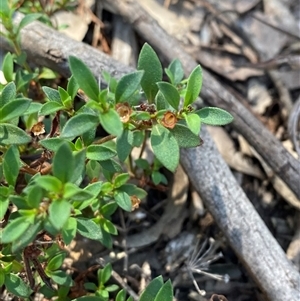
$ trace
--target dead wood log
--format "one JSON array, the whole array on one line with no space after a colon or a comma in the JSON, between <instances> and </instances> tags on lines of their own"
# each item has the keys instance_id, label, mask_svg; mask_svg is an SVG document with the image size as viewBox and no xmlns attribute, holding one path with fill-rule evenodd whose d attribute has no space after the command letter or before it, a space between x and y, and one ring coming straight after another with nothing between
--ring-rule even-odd
<instances>
[{"instance_id":1,"label":"dead wood log","mask_svg":"<svg viewBox=\"0 0 300 301\"><path fill-rule=\"evenodd\" d=\"M207 131L203 129L202 136L205 142L202 147L182 151L181 161L196 189L200 194L235 251L269 300L276 301L288 300L293 301L298 299L300 278L298 273L287 259L283 251L271 234L238 184L216 149L212 140ZM51 68L66 76L70 74L67 62L68 55L75 55L87 63L97 78L103 69L114 75L120 76L133 70L118 63L90 46L74 41L38 22L34 22L22 30L22 49L27 52L29 58L37 64ZM211 96L224 101L228 99L232 106L237 106L235 97L223 89L221 85L206 72L204 76L207 76L204 91L205 98ZM179 56L169 49L174 56L180 58L189 72L195 64L191 57L188 61L188 56ZM1 38L0 46L10 50L9 44ZM181 48L174 41L169 46ZM152 39L148 42L156 44L156 39ZM238 119L243 119L237 115L238 111L234 113ZM143 23L143 19L135 21ZM169 43L162 39L161 43ZM285 157L285 153L281 151L281 155ZM286 158L284 162L290 162ZM275 140L277 144L281 145Z\"/></svg>"}]
</instances>

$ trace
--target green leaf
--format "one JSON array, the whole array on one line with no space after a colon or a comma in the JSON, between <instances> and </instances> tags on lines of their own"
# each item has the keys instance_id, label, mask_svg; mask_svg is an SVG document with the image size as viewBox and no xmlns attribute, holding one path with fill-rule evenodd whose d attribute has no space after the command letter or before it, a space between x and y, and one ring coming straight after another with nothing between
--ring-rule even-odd
<instances>
[{"instance_id":1,"label":"green leaf","mask_svg":"<svg viewBox=\"0 0 300 301\"><path fill-rule=\"evenodd\" d=\"M29 106L29 107L24 114L25 116L25 114L28 115L39 112L41 108L43 105L40 103L35 102L31 102Z\"/></svg>"},{"instance_id":2,"label":"green leaf","mask_svg":"<svg viewBox=\"0 0 300 301\"><path fill-rule=\"evenodd\" d=\"M117 137L121 135L123 131L123 125L120 119L120 117L118 113L113 109L109 109L108 111L103 113L99 115L100 122L103 127L107 133L108 132L110 134L117 136Z\"/></svg>"},{"instance_id":3,"label":"green leaf","mask_svg":"<svg viewBox=\"0 0 300 301\"><path fill-rule=\"evenodd\" d=\"M165 97L161 91L158 91L157 95L156 96L155 101L156 107L158 111L162 110L166 110L170 108L170 106Z\"/></svg>"},{"instance_id":4,"label":"green leaf","mask_svg":"<svg viewBox=\"0 0 300 301\"><path fill-rule=\"evenodd\" d=\"M6 104L11 101L15 99L16 95L16 86L14 82L10 82L4 87L1 94L0 95L0 108L1 108Z\"/></svg>"},{"instance_id":5,"label":"green leaf","mask_svg":"<svg viewBox=\"0 0 300 301\"><path fill-rule=\"evenodd\" d=\"M0 192L0 220L2 220L7 210L9 204L9 200L7 197L5 200L4 196L3 198Z\"/></svg>"},{"instance_id":6,"label":"green leaf","mask_svg":"<svg viewBox=\"0 0 300 301\"><path fill-rule=\"evenodd\" d=\"M13 81L13 58L12 54L8 52L5 56L3 60L2 67L3 74L7 82L9 82Z\"/></svg>"},{"instance_id":7,"label":"green leaf","mask_svg":"<svg viewBox=\"0 0 300 301\"><path fill-rule=\"evenodd\" d=\"M90 114L81 113L81 114L75 116L69 119L66 123L62 130L60 137L63 138L74 138L98 126L99 120L97 116Z\"/></svg>"},{"instance_id":8,"label":"green leaf","mask_svg":"<svg viewBox=\"0 0 300 301\"><path fill-rule=\"evenodd\" d=\"M120 191L116 191L114 195L114 198L117 204L124 210L129 212L132 211L132 205L130 197L126 192Z\"/></svg>"},{"instance_id":9,"label":"green leaf","mask_svg":"<svg viewBox=\"0 0 300 301\"><path fill-rule=\"evenodd\" d=\"M58 271L47 271L48 276L56 283L60 285L70 287L74 285L73 282L73 281L70 276L71 275L65 274L67 273L61 270L56 270Z\"/></svg>"},{"instance_id":10,"label":"green leaf","mask_svg":"<svg viewBox=\"0 0 300 301\"><path fill-rule=\"evenodd\" d=\"M32 208L39 209L40 204L44 196L44 192L42 188L38 186L34 185L36 186L28 187L27 185L27 188L31 188L30 189L27 195L27 203L31 209Z\"/></svg>"},{"instance_id":11,"label":"green leaf","mask_svg":"<svg viewBox=\"0 0 300 301\"><path fill-rule=\"evenodd\" d=\"M77 226L77 222L75 218L71 217L70 217L64 225L61 231L64 243L67 245L69 245L75 237L76 236Z\"/></svg>"},{"instance_id":12,"label":"green leaf","mask_svg":"<svg viewBox=\"0 0 300 301\"><path fill-rule=\"evenodd\" d=\"M42 221L39 220L29 226L23 234L18 239L13 241L12 246L12 252L14 253L22 249L27 246L32 242L33 242L36 237L36 236L42 229Z\"/></svg>"},{"instance_id":13,"label":"green leaf","mask_svg":"<svg viewBox=\"0 0 300 301\"><path fill-rule=\"evenodd\" d=\"M108 203L102 206L100 210L101 214L106 218L108 218L115 212L118 207L118 206L115 202L111 202L109 203Z\"/></svg>"},{"instance_id":14,"label":"green leaf","mask_svg":"<svg viewBox=\"0 0 300 301\"><path fill-rule=\"evenodd\" d=\"M136 196L140 199L142 199L146 197L147 196L147 192L144 190L140 188L135 185L128 183L127 183L123 185L117 190L122 191L127 193L127 194L131 196L135 195Z\"/></svg>"},{"instance_id":15,"label":"green leaf","mask_svg":"<svg viewBox=\"0 0 300 301\"><path fill-rule=\"evenodd\" d=\"M20 277L16 275L11 273L12 274L6 274L5 277L5 285L6 289L14 295L23 298L29 298L29 297L33 291L30 288Z\"/></svg>"},{"instance_id":16,"label":"green leaf","mask_svg":"<svg viewBox=\"0 0 300 301\"><path fill-rule=\"evenodd\" d=\"M197 98L201 90L202 84L202 70L199 64L192 72L189 77L184 100L184 107L188 107L187 106L192 104Z\"/></svg>"},{"instance_id":17,"label":"green leaf","mask_svg":"<svg viewBox=\"0 0 300 301\"><path fill-rule=\"evenodd\" d=\"M158 276L150 282L150 283L143 292L140 297L139 301L154 301L157 294L162 287L164 283L163 284L163 280L162 276Z\"/></svg>"},{"instance_id":18,"label":"green leaf","mask_svg":"<svg viewBox=\"0 0 300 301\"><path fill-rule=\"evenodd\" d=\"M42 89L46 96L50 101L53 101L61 105L62 105L62 103L59 92L58 91L58 90L45 86L43 87L42 88Z\"/></svg>"},{"instance_id":19,"label":"green leaf","mask_svg":"<svg viewBox=\"0 0 300 301\"><path fill-rule=\"evenodd\" d=\"M172 285L170 280L168 280L160 289L155 298L154 301L162 301L160 300L169 301L173 301L173 290Z\"/></svg>"},{"instance_id":20,"label":"green leaf","mask_svg":"<svg viewBox=\"0 0 300 301\"><path fill-rule=\"evenodd\" d=\"M106 146L102 145L91 145L87 147L87 151L86 156L88 159L100 161L104 161L112 158L116 155L116 151Z\"/></svg>"},{"instance_id":21,"label":"green leaf","mask_svg":"<svg viewBox=\"0 0 300 301\"><path fill-rule=\"evenodd\" d=\"M219 126L228 124L232 122L234 118L233 117L230 113L220 108L214 107L206 107L194 112L196 114L200 117L202 123L206 124L211 125Z\"/></svg>"},{"instance_id":22,"label":"green leaf","mask_svg":"<svg viewBox=\"0 0 300 301\"><path fill-rule=\"evenodd\" d=\"M126 296L127 294L125 290L123 289L120 291L119 291L116 297L115 301L126 301Z\"/></svg>"},{"instance_id":23,"label":"green leaf","mask_svg":"<svg viewBox=\"0 0 300 301\"><path fill-rule=\"evenodd\" d=\"M184 71L181 63L178 59L174 59L170 64L167 70L165 71L169 70L169 71L172 75L172 79L169 77L172 83L172 84L176 85L180 83L184 76ZM166 72L168 76L170 75Z\"/></svg>"},{"instance_id":24,"label":"green leaf","mask_svg":"<svg viewBox=\"0 0 300 301\"><path fill-rule=\"evenodd\" d=\"M201 146L201 138L197 135L194 134L189 128L185 126L177 123L173 129L170 129L170 131L175 138L177 142L180 147L190 148L199 146L200 144Z\"/></svg>"},{"instance_id":25,"label":"green leaf","mask_svg":"<svg viewBox=\"0 0 300 301\"><path fill-rule=\"evenodd\" d=\"M66 253L64 252L59 252L49 260L47 264L46 269L52 271L59 269L61 267L66 256Z\"/></svg>"},{"instance_id":26,"label":"green leaf","mask_svg":"<svg viewBox=\"0 0 300 301\"><path fill-rule=\"evenodd\" d=\"M28 217L26 216L22 216L15 219L8 223L8 224L0 233L0 242L4 244L12 242L17 239L29 228L30 224L28 221Z\"/></svg>"},{"instance_id":27,"label":"green leaf","mask_svg":"<svg viewBox=\"0 0 300 301\"><path fill-rule=\"evenodd\" d=\"M76 80L80 88L85 92L88 97L92 99L97 101L100 90L94 76L89 68L79 59L73 56L69 56L69 63L72 74Z\"/></svg>"},{"instance_id":28,"label":"green leaf","mask_svg":"<svg viewBox=\"0 0 300 301\"><path fill-rule=\"evenodd\" d=\"M84 297L81 297L77 298L71 300L73 301L103 301L103 298L102 297L94 296L82 296Z\"/></svg>"},{"instance_id":29,"label":"green leaf","mask_svg":"<svg viewBox=\"0 0 300 301\"><path fill-rule=\"evenodd\" d=\"M49 207L49 219L52 225L58 230L60 230L64 225L67 221L70 216L71 210L71 205L68 201L64 200L56 200L51 203Z\"/></svg>"},{"instance_id":30,"label":"green leaf","mask_svg":"<svg viewBox=\"0 0 300 301\"><path fill-rule=\"evenodd\" d=\"M75 163L73 155L70 146L66 143L65 143L60 146L55 155L53 161L52 169L53 171L53 175L59 179L62 183L66 183L67 182L72 178L75 166Z\"/></svg>"},{"instance_id":31,"label":"green leaf","mask_svg":"<svg viewBox=\"0 0 300 301\"><path fill-rule=\"evenodd\" d=\"M37 177L35 181L38 186L48 191L52 192L57 193L61 192L63 186L62 183L57 177L48 175Z\"/></svg>"},{"instance_id":32,"label":"green leaf","mask_svg":"<svg viewBox=\"0 0 300 301\"><path fill-rule=\"evenodd\" d=\"M101 277L100 282L101 284L105 284L110 278L112 273L112 266L109 262L101 271Z\"/></svg>"},{"instance_id":33,"label":"green leaf","mask_svg":"<svg viewBox=\"0 0 300 301\"><path fill-rule=\"evenodd\" d=\"M90 219L79 217L77 219L77 230L81 235L90 239L95 240L102 241L103 237L103 234L100 226Z\"/></svg>"},{"instance_id":34,"label":"green leaf","mask_svg":"<svg viewBox=\"0 0 300 301\"><path fill-rule=\"evenodd\" d=\"M14 125L10 124L2 123L4 124L0 124L0 145L9 145L16 144L14 145L30 143L31 139L31 138L26 132Z\"/></svg>"},{"instance_id":35,"label":"green leaf","mask_svg":"<svg viewBox=\"0 0 300 301\"><path fill-rule=\"evenodd\" d=\"M72 149L73 145L73 143L61 138L55 137L54 138L50 138L44 139L38 142L42 145L42 146L51 151L56 152L63 143L68 143Z\"/></svg>"},{"instance_id":36,"label":"green leaf","mask_svg":"<svg viewBox=\"0 0 300 301\"><path fill-rule=\"evenodd\" d=\"M43 15L39 13L30 13L32 14L27 14L21 21L18 26L17 32L18 32L24 27L30 23L42 17Z\"/></svg>"},{"instance_id":37,"label":"green leaf","mask_svg":"<svg viewBox=\"0 0 300 301\"><path fill-rule=\"evenodd\" d=\"M70 180L70 182L74 183L78 185L81 183L84 178L85 174L84 173L85 169L86 151L84 148L83 150L76 152L74 156L74 161L76 162L73 174Z\"/></svg>"},{"instance_id":38,"label":"green leaf","mask_svg":"<svg viewBox=\"0 0 300 301\"><path fill-rule=\"evenodd\" d=\"M134 136L133 132L125 128L121 136L118 137L116 141L116 148L118 156L121 162L124 162L128 156L131 152L134 138Z\"/></svg>"},{"instance_id":39,"label":"green leaf","mask_svg":"<svg viewBox=\"0 0 300 301\"><path fill-rule=\"evenodd\" d=\"M165 82L158 82L157 84L166 101L176 110L178 110L179 103L180 101L180 96L177 90L174 86L169 83Z\"/></svg>"},{"instance_id":40,"label":"green leaf","mask_svg":"<svg viewBox=\"0 0 300 301\"><path fill-rule=\"evenodd\" d=\"M63 105L59 103L54 101L50 101L42 105L41 110L40 108L39 115L40 115L44 116L52 114L60 110L63 110L64 108L64 106Z\"/></svg>"},{"instance_id":41,"label":"green leaf","mask_svg":"<svg viewBox=\"0 0 300 301\"><path fill-rule=\"evenodd\" d=\"M18 99L11 101L2 107L0 110L1 121L4 122L8 121L16 117L18 117L22 115L29 107L31 101L30 99L22 98L20 99Z\"/></svg>"},{"instance_id":42,"label":"green leaf","mask_svg":"<svg viewBox=\"0 0 300 301\"><path fill-rule=\"evenodd\" d=\"M102 168L110 172L114 173L118 172L122 172L122 168L121 165L114 160L112 159L108 159L110 160L100 161L99 162Z\"/></svg>"},{"instance_id":43,"label":"green leaf","mask_svg":"<svg viewBox=\"0 0 300 301\"><path fill-rule=\"evenodd\" d=\"M115 95L116 103L127 101L129 104L130 102L130 98L138 89L140 85L141 80L144 73L144 71L137 71L126 75L121 78L117 85Z\"/></svg>"},{"instance_id":44,"label":"green leaf","mask_svg":"<svg viewBox=\"0 0 300 301\"><path fill-rule=\"evenodd\" d=\"M136 147L140 147L144 140L145 136L145 131L140 131L138 130L133 132L133 139L132 146Z\"/></svg>"},{"instance_id":45,"label":"green leaf","mask_svg":"<svg viewBox=\"0 0 300 301\"><path fill-rule=\"evenodd\" d=\"M195 135L199 135L201 127L201 121L200 117L196 114L193 113L191 114L186 115L185 119L188 127Z\"/></svg>"},{"instance_id":46,"label":"green leaf","mask_svg":"<svg viewBox=\"0 0 300 301\"><path fill-rule=\"evenodd\" d=\"M4 176L6 180L9 185L15 186L16 181L18 176L20 167L21 165L20 160L20 156L18 148L14 145L10 147L9 148L5 154L3 160L3 170Z\"/></svg>"},{"instance_id":47,"label":"green leaf","mask_svg":"<svg viewBox=\"0 0 300 301\"><path fill-rule=\"evenodd\" d=\"M128 173L124 173L120 174L115 177L113 182L114 188L118 188L120 187L129 181L130 177Z\"/></svg>"},{"instance_id":48,"label":"green leaf","mask_svg":"<svg viewBox=\"0 0 300 301\"><path fill-rule=\"evenodd\" d=\"M175 171L179 163L179 146L175 138L170 131L163 126L158 124L152 128L151 137L151 145L154 153L158 160L168 169L173 172Z\"/></svg>"},{"instance_id":49,"label":"green leaf","mask_svg":"<svg viewBox=\"0 0 300 301\"><path fill-rule=\"evenodd\" d=\"M92 199L94 196L94 195L86 190L84 190L80 188L76 185L71 183L67 183L64 185L64 189L63 198L66 199L70 199L73 201L83 201Z\"/></svg>"},{"instance_id":50,"label":"green leaf","mask_svg":"<svg viewBox=\"0 0 300 301\"><path fill-rule=\"evenodd\" d=\"M74 99L78 91L79 87L79 86L74 76L71 76L68 82L67 89L68 94L71 96L71 99Z\"/></svg>"},{"instance_id":51,"label":"green leaf","mask_svg":"<svg viewBox=\"0 0 300 301\"><path fill-rule=\"evenodd\" d=\"M144 70L145 72L143 76L141 81L141 85L144 91L149 103L153 103L153 102L158 91L158 87L157 87L156 83L162 80L162 73L163 73L161 64L158 57L155 52L149 44L145 43L141 50L138 61L138 70Z\"/></svg>"},{"instance_id":52,"label":"green leaf","mask_svg":"<svg viewBox=\"0 0 300 301\"><path fill-rule=\"evenodd\" d=\"M113 223L106 219L103 218L100 220L100 224L104 231L113 235L117 235L118 233L117 229Z\"/></svg>"}]
</instances>

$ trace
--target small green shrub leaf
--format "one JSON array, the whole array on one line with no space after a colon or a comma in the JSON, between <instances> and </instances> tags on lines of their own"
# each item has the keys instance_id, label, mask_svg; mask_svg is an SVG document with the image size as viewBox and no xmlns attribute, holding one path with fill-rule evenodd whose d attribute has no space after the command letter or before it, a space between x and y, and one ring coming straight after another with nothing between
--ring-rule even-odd
<instances>
[{"instance_id":1,"label":"small green shrub leaf","mask_svg":"<svg viewBox=\"0 0 300 301\"><path fill-rule=\"evenodd\" d=\"M4 176L6 180L9 185L15 186L16 181L19 173L20 166L21 166L19 150L18 149L14 144L13 146L9 147L9 148L6 152L3 159L3 170Z\"/></svg>"},{"instance_id":2,"label":"small green shrub leaf","mask_svg":"<svg viewBox=\"0 0 300 301\"><path fill-rule=\"evenodd\" d=\"M123 125L120 119L120 117L118 113L113 109L109 109L108 111L99 115L100 122L104 129L110 134L117 136L117 137L121 135L123 131Z\"/></svg>"},{"instance_id":3,"label":"small green shrub leaf","mask_svg":"<svg viewBox=\"0 0 300 301\"><path fill-rule=\"evenodd\" d=\"M13 241L12 246L12 252L17 252L17 251L22 249L25 247L35 239L38 232L40 232L42 229L42 221L39 220L30 225L26 230L18 239Z\"/></svg>"},{"instance_id":4,"label":"small green shrub leaf","mask_svg":"<svg viewBox=\"0 0 300 301\"><path fill-rule=\"evenodd\" d=\"M129 174L127 173L123 173L118 175L114 178L114 188L118 188L125 184L130 178Z\"/></svg>"},{"instance_id":5,"label":"small green shrub leaf","mask_svg":"<svg viewBox=\"0 0 300 301\"><path fill-rule=\"evenodd\" d=\"M69 119L66 123L62 130L60 137L63 138L68 138L68 139L77 137L86 132L92 129L97 127L99 123L99 120L97 116L90 114L82 113L80 114L75 116Z\"/></svg>"},{"instance_id":6,"label":"small green shrub leaf","mask_svg":"<svg viewBox=\"0 0 300 301\"><path fill-rule=\"evenodd\" d=\"M69 63L71 71L79 86L86 94L88 97L96 101L98 100L98 96L100 92L100 90L94 76L90 70L81 60L76 57L70 55L69 59Z\"/></svg>"},{"instance_id":7,"label":"small green shrub leaf","mask_svg":"<svg viewBox=\"0 0 300 301\"><path fill-rule=\"evenodd\" d=\"M130 197L126 192L122 191L116 191L114 195L114 198L117 204L124 210L130 212L132 209L132 205Z\"/></svg>"},{"instance_id":8,"label":"small green shrub leaf","mask_svg":"<svg viewBox=\"0 0 300 301\"><path fill-rule=\"evenodd\" d=\"M11 101L2 107L0 110L1 121L4 122L8 121L16 117L23 115L23 114L29 107L31 101L30 99L22 98L20 99L16 99L12 101Z\"/></svg>"},{"instance_id":9,"label":"small green shrub leaf","mask_svg":"<svg viewBox=\"0 0 300 301\"><path fill-rule=\"evenodd\" d=\"M48 276L56 283L63 286L69 287L73 286L73 281L71 277L65 272L61 270L56 270L58 271L47 271Z\"/></svg>"},{"instance_id":10,"label":"small green shrub leaf","mask_svg":"<svg viewBox=\"0 0 300 301\"><path fill-rule=\"evenodd\" d=\"M174 86L169 83L165 82L159 82L157 84L166 101L176 110L178 110L178 108L180 100L180 96L177 90Z\"/></svg>"},{"instance_id":11,"label":"small green shrub leaf","mask_svg":"<svg viewBox=\"0 0 300 301\"><path fill-rule=\"evenodd\" d=\"M175 138L169 130L163 126L158 124L152 128L151 137L151 145L154 153L158 160L168 169L173 172L175 171L179 163L179 147L177 142Z\"/></svg>"},{"instance_id":12,"label":"small green shrub leaf","mask_svg":"<svg viewBox=\"0 0 300 301\"><path fill-rule=\"evenodd\" d=\"M50 101L42 105L41 110L40 108L39 115L40 115L44 116L52 114L60 110L64 109L64 107L63 105L59 103L54 101Z\"/></svg>"},{"instance_id":13,"label":"small green shrub leaf","mask_svg":"<svg viewBox=\"0 0 300 301\"><path fill-rule=\"evenodd\" d=\"M64 260L66 256L66 253L64 252L59 252L48 261L46 269L52 271L54 271L60 268L63 263Z\"/></svg>"},{"instance_id":14,"label":"small green shrub leaf","mask_svg":"<svg viewBox=\"0 0 300 301\"><path fill-rule=\"evenodd\" d=\"M9 203L9 199L2 196L0 191L1 200L0 198L0 219L1 221L6 213Z\"/></svg>"},{"instance_id":15,"label":"small green shrub leaf","mask_svg":"<svg viewBox=\"0 0 300 301\"><path fill-rule=\"evenodd\" d=\"M158 276L150 282L150 283L143 292L140 297L139 301L154 301L157 294L162 287L164 283L163 284L163 280L162 276Z\"/></svg>"},{"instance_id":16,"label":"small green shrub leaf","mask_svg":"<svg viewBox=\"0 0 300 301\"><path fill-rule=\"evenodd\" d=\"M15 99L16 95L16 86L14 82L10 82L4 87L1 94L0 95L0 108L1 108L6 104L11 101Z\"/></svg>"},{"instance_id":17,"label":"small green shrub leaf","mask_svg":"<svg viewBox=\"0 0 300 301\"><path fill-rule=\"evenodd\" d=\"M42 89L49 101L52 101L57 102L57 103L62 105L62 103L59 92L58 91L58 90L45 86L43 87L42 88Z\"/></svg>"},{"instance_id":18,"label":"small green shrub leaf","mask_svg":"<svg viewBox=\"0 0 300 301\"><path fill-rule=\"evenodd\" d=\"M102 231L100 226L90 219L79 217L75 220L77 220L77 230L79 234L90 239L95 240L102 241L103 237Z\"/></svg>"},{"instance_id":19,"label":"small green shrub leaf","mask_svg":"<svg viewBox=\"0 0 300 301\"><path fill-rule=\"evenodd\" d=\"M30 13L32 14L27 14L21 21L18 26L18 32L24 27L34 21L42 17L42 14L38 13Z\"/></svg>"},{"instance_id":20,"label":"small green shrub leaf","mask_svg":"<svg viewBox=\"0 0 300 301\"><path fill-rule=\"evenodd\" d=\"M88 159L100 161L104 161L112 158L117 155L115 150L103 145L91 145L87 147L87 151L86 156Z\"/></svg>"},{"instance_id":21,"label":"small green shrub leaf","mask_svg":"<svg viewBox=\"0 0 300 301\"><path fill-rule=\"evenodd\" d=\"M180 124L176 124L174 128L169 130L172 133L180 147L189 148L196 147L200 145L201 145L201 138L197 135L194 134L189 128L185 126Z\"/></svg>"},{"instance_id":22,"label":"small green shrub leaf","mask_svg":"<svg viewBox=\"0 0 300 301\"><path fill-rule=\"evenodd\" d=\"M84 177L85 165L86 154L86 150L84 148L83 150L76 152L74 156L74 161L76 162L74 170L74 172L71 179L70 180L71 182L76 184L79 185L82 181Z\"/></svg>"},{"instance_id":23,"label":"small green shrub leaf","mask_svg":"<svg viewBox=\"0 0 300 301\"><path fill-rule=\"evenodd\" d=\"M113 223L106 219L102 218L100 221L100 224L103 230L113 235L117 235L118 233L117 229Z\"/></svg>"},{"instance_id":24,"label":"small green shrub leaf","mask_svg":"<svg viewBox=\"0 0 300 301\"><path fill-rule=\"evenodd\" d=\"M185 96L184 101L184 107L188 107L187 106L192 104L197 98L200 92L202 85L202 70L199 64L192 72L189 77Z\"/></svg>"},{"instance_id":25,"label":"small green shrub leaf","mask_svg":"<svg viewBox=\"0 0 300 301\"><path fill-rule=\"evenodd\" d=\"M72 217L71 216L63 226L62 230L61 231L63 239L66 245L69 245L75 237L76 236L77 226L77 222L75 218Z\"/></svg>"},{"instance_id":26,"label":"small green shrub leaf","mask_svg":"<svg viewBox=\"0 0 300 301\"><path fill-rule=\"evenodd\" d=\"M195 135L199 135L201 127L201 121L200 117L196 114L193 113L191 114L186 115L185 119L188 127Z\"/></svg>"},{"instance_id":27,"label":"small green shrub leaf","mask_svg":"<svg viewBox=\"0 0 300 301\"><path fill-rule=\"evenodd\" d=\"M10 124L3 123L2 125L0 122L0 145L12 145L25 144L30 142L31 138L26 132L14 125Z\"/></svg>"},{"instance_id":28,"label":"small green shrub leaf","mask_svg":"<svg viewBox=\"0 0 300 301\"><path fill-rule=\"evenodd\" d=\"M118 137L116 141L116 146L117 154L121 162L124 162L130 153L131 152L134 138L134 136L133 132L125 128L121 136Z\"/></svg>"},{"instance_id":29,"label":"small green shrub leaf","mask_svg":"<svg viewBox=\"0 0 300 301\"><path fill-rule=\"evenodd\" d=\"M29 228L30 224L28 221L28 217L26 216L22 216L15 219L8 223L8 224L0 233L0 242L4 244L12 242L17 239Z\"/></svg>"},{"instance_id":30,"label":"small green shrub leaf","mask_svg":"<svg viewBox=\"0 0 300 301\"><path fill-rule=\"evenodd\" d=\"M51 223L55 229L60 230L64 225L67 221L70 215L71 209L71 205L68 201L64 200L56 200L51 203L49 207L49 219Z\"/></svg>"},{"instance_id":31,"label":"small green shrub leaf","mask_svg":"<svg viewBox=\"0 0 300 301\"><path fill-rule=\"evenodd\" d=\"M71 99L74 99L78 91L79 87L79 86L74 76L71 76L68 82L67 89L68 94L70 95Z\"/></svg>"},{"instance_id":32,"label":"small green shrub leaf","mask_svg":"<svg viewBox=\"0 0 300 301\"><path fill-rule=\"evenodd\" d=\"M180 83L184 76L184 71L181 62L177 59L176 59L172 61L168 67L168 69L166 70L166 74L169 76L169 75L167 72L167 70L172 74L172 79L169 77L170 79L172 84L177 85Z\"/></svg>"},{"instance_id":33,"label":"small green shrub leaf","mask_svg":"<svg viewBox=\"0 0 300 301\"><path fill-rule=\"evenodd\" d=\"M30 289L29 285L24 282L20 277L12 273L5 275L5 285L6 289L14 295L23 298L29 298L29 297L33 291Z\"/></svg>"},{"instance_id":34,"label":"small green shrub leaf","mask_svg":"<svg viewBox=\"0 0 300 301\"><path fill-rule=\"evenodd\" d=\"M169 301L173 301L173 290L172 285L170 280L168 280L160 289L155 298L154 301L162 301L160 300Z\"/></svg>"},{"instance_id":35,"label":"small green shrub leaf","mask_svg":"<svg viewBox=\"0 0 300 301\"><path fill-rule=\"evenodd\" d=\"M61 181L56 177L48 175L44 175L44 176L37 177L35 181L36 181L37 185L46 190L47 191L57 193L61 192L63 186Z\"/></svg>"},{"instance_id":36,"label":"small green shrub leaf","mask_svg":"<svg viewBox=\"0 0 300 301\"><path fill-rule=\"evenodd\" d=\"M2 68L3 74L7 82L9 82L13 81L13 59L12 54L8 52L5 56L3 60Z\"/></svg>"},{"instance_id":37,"label":"small green shrub leaf","mask_svg":"<svg viewBox=\"0 0 300 301\"><path fill-rule=\"evenodd\" d=\"M122 77L118 83L116 88L115 97L116 103L122 102L126 101L126 102L130 103L130 97L136 92L140 85L141 80L144 73L143 71L138 71L126 75Z\"/></svg>"},{"instance_id":38,"label":"small green shrub leaf","mask_svg":"<svg viewBox=\"0 0 300 301\"><path fill-rule=\"evenodd\" d=\"M75 166L75 161L70 147L68 143L63 143L59 148L54 156L52 168L53 170L53 175L59 179L62 183L66 183L72 178Z\"/></svg>"},{"instance_id":39,"label":"small green shrub leaf","mask_svg":"<svg viewBox=\"0 0 300 301\"><path fill-rule=\"evenodd\" d=\"M232 115L226 111L220 108L214 107L205 107L195 112L200 118L202 123L210 125L221 126L221 125L225 125L233 121L233 119L234 119Z\"/></svg>"},{"instance_id":40,"label":"small green shrub leaf","mask_svg":"<svg viewBox=\"0 0 300 301\"><path fill-rule=\"evenodd\" d=\"M144 70L144 74L141 81L141 85L145 93L149 103L153 103L153 102L158 91L158 87L156 83L162 80L162 73L163 73L161 64L159 59L157 55L153 49L149 44L145 43L141 50L138 61L138 70Z\"/></svg>"},{"instance_id":41,"label":"small green shrub leaf","mask_svg":"<svg viewBox=\"0 0 300 301\"><path fill-rule=\"evenodd\" d=\"M51 151L56 152L63 143L68 143L72 149L73 145L72 142L70 142L61 138L55 137L53 138L44 139L39 142L42 146Z\"/></svg>"},{"instance_id":42,"label":"small green shrub leaf","mask_svg":"<svg viewBox=\"0 0 300 301\"><path fill-rule=\"evenodd\" d=\"M71 300L73 301L103 301L103 298L102 297L94 296L82 296L84 297L81 297L77 298Z\"/></svg>"}]
</instances>

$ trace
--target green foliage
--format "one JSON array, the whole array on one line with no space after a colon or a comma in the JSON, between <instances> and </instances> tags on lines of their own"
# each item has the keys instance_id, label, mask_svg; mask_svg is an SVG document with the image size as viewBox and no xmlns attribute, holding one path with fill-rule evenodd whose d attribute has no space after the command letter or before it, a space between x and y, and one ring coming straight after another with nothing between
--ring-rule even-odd
<instances>
[{"instance_id":1,"label":"green foliage","mask_svg":"<svg viewBox=\"0 0 300 301\"><path fill-rule=\"evenodd\" d=\"M26 15L17 28L13 26L12 19L15 7L4 0L0 0L0 19L8 33L7 37L14 46L15 54L8 53L3 60L2 69L7 84L0 86L0 219L4 219L4 226L0 231L0 284L17 297L28 298L33 291L38 291L49 299L69 300L70 287L75 283L62 267L66 254L60 247L65 244L69 246L78 234L102 244L105 248L113 248L113 238L118 232L112 218L118 207L128 212L132 211L146 195L146 191L133 184L145 179L153 185L167 185L167 180L161 168L165 167L173 173L179 164L180 147L195 147L201 145L200 131L202 123L222 126L232 121L232 116L226 111L216 108L204 108L196 110L192 106L201 91L202 73L200 66L196 67L187 79L183 79L184 73L181 63L176 59L164 70L170 82L162 81L163 70L158 57L150 45L144 44L138 60L138 71L125 75L119 81L104 71L103 76L109 88L101 89L90 69L77 57L69 57L69 64L72 74L65 88L40 87L39 79L54 76L46 70L31 70L19 45L20 29L37 19L47 20L37 1L34 13ZM87 282L83 286L90 294L74 299L79 301L110 300L114 295L116 301L132 301L125 291L110 282L113 267L109 264L97 271L97 283ZM161 276L154 279L141 295L140 301L171 301L173 294L171 281L164 282ZM141 158L148 139L155 157L153 163ZM43 97L37 101L30 98L30 84L33 80ZM140 156L134 159L132 152L133 147L140 147ZM17 275L24 270L29 284ZM36 266L33 271L28 264L42 263L40 270ZM84 102L77 98L80 89L84 92ZM15 207L14 213L8 210L9 206ZM64 0L60 7L68 5ZM15 73L15 65L20 66ZM48 242L44 236L51 237ZM30 7L24 6L25 12Z\"/></svg>"}]
</instances>

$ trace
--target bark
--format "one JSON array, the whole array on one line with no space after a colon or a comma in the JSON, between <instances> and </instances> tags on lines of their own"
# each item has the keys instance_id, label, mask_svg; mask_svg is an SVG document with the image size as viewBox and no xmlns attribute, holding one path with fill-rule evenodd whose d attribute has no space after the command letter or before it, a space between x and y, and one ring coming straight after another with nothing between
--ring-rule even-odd
<instances>
[{"instance_id":1,"label":"bark","mask_svg":"<svg viewBox=\"0 0 300 301\"><path fill-rule=\"evenodd\" d=\"M268 300L277 301L287 300L296 301L299 295L300 276L287 259L285 254L267 228L238 184L227 166L219 154L210 136L204 127L201 135L204 141L203 146L193 149L182 150L181 162L196 189L211 212L233 248L259 286L265 293ZM32 62L51 68L66 76L70 74L67 61L68 56L74 55L80 58L89 66L96 77L100 75L101 71L105 70L118 77L132 70L89 46L72 40L38 22L34 22L22 30L22 47ZM277 140L246 110L229 91L227 91L205 70L202 96L214 105L227 108L235 117L235 125L254 147L257 142L256 149L269 163L278 174L282 176L288 185L296 192L295 181L300 178L297 172L299 162L293 161ZM165 55L169 59L179 57L188 73L197 64L181 47L160 28L151 20L141 8L135 6L137 2L127 1L107 1L119 8L124 8L120 12L132 22L138 32ZM275 149L268 150L267 156L262 154L266 150L264 145L271 143ZM128 14L136 15L137 13L144 17L137 19L133 22ZM10 45L1 38L0 45L10 50ZM177 53L174 48L179 49L182 53ZM252 126L256 128L247 131L247 127L252 128ZM161 38L157 41L156 35ZM256 133L260 137L255 137ZM294 174L295 178L291 179Z\"/></svg>"}]
</instances>

